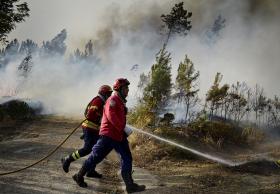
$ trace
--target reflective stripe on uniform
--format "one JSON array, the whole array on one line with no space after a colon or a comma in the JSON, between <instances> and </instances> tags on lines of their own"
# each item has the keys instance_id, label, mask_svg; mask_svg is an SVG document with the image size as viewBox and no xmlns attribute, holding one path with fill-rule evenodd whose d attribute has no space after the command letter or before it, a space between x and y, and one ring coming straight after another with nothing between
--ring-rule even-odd
<instances>
[{"instance_id":1,"label":"reflective stripe on uniform","mask_svg":"<svg viewBox=\"0 0 280 194\"><path fill-rule=\"evenodd\" d=\"M80 157L78 150L75 152L77 159L81 158Z\"/></svg>"},{"instance_id":2,"label":"reflective stripe on uniform","mask_svg":"<svg viewBox=\"0 0 280 194\"><path fill-rule=\"evenodd\" d=\"M73 151L72 156L76 161L77 159L77 158L75 154L75 151L74 153Z\"/></svg>"},{"instance_id":3,"label":"reflective stripe on uniform","mask_svg":"<svg viewBox=\"0 0 280 194\"><path fill-rule=\"evenodd\" d=\"M279 168L280 166L280 160L276 160L278 161L275 161L275 163Z\"/></svg>"},{"instance_id":4,"label":"reflective stripe on uniform","mask_svg":"<svg viewBox=\"0 0 280 194\"><path fill-rule=\"evenodd\" d=\"M98 110L98 107L96 106L91 106L87 109L92 110Z\"/></svg>"},{"instance_id":5,"label":"reflective stripe on uniform","mask_svg":"<svg viewBox=\"0 0 280 194\"><path fill-rule=\"evenodd\" d=\"M76 160L80 158L80 156L78 150L72 153L72 157Z\"/></svg>"},{"instance_id":6,"label":"reflective stripe on uniform","mask_svg":"<svg viewBox=\"0 0 280 194\"><path fill-rule=\"evenodd\" d=\"M83 127L90 128L94 129L99 130L99 125L96 124L88 120L87 120L83 122L82 125Z\"/></svg>"}]
</instances>

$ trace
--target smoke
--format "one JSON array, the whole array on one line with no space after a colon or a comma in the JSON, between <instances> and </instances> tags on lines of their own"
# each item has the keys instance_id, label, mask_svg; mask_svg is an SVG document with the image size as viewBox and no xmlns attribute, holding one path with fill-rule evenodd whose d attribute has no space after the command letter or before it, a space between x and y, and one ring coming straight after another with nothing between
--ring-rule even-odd
<instances>
[{"instance_id":1,"label":"smoke","mask_svg":"<svg viewBox=\"0 0 280 194\"><path fill-rule=\"evenodd\" d=\"M112 85L115 79L119 77L125 77L132 81L127 105L131 106L135 103L137 96L137 86L141 72L147 73L155 60L155 55L162 46L166 36L160 33L162 23L160 16L168 13L177 1L160 0L152 1L116 1L112 0L101 3L85 0L81 3L69 0L51 1L28 0L31 11L31 17L26 22L19 25L16 31L12 33L9 37L23 39L30 38L39 43L45 40L49 40L56 34L65 28L69 35L66 40L67 54L72 53L77 48L83 48L86 42L91 39L93 43L93 48L100 61L92 63L70 64L67 60L67 55L63 58L52 58L43 60L39 57L33 56L33 66L28 78L17 95L40 100L44 103L49 112L62 114L81 115L85 106L92 97L96 95L99 86L103 84ZM264 87L267 95L280 94L276 85L280 71L279 61L280 45L279 35L280 31L279 24L280 2L276 0L241 0L233 1L227 0L191 1L184 0L184 7L193 13L191 20L193 27L187 37L172 36L167 48L172 54L172 69L174 81L179 62L183 60L186 53L193 62L196 70L200 70L200 96L203 98L214 79L216 72L220 72L224 75L223 82L231 84L237 81L245 81L252 87L257 83ZM17 62L12 65L10 64L4 69L0 69L0 88L12 88L15 84ZM209 45L205 40L207 30L211 29L216 19L220 14L225 20L225 27L219 31L219 35L214 44ZM135 64L139 65L136 70L131 70ZM37 26L43 26L39 30Z\"/></svg>"}]
</instances>

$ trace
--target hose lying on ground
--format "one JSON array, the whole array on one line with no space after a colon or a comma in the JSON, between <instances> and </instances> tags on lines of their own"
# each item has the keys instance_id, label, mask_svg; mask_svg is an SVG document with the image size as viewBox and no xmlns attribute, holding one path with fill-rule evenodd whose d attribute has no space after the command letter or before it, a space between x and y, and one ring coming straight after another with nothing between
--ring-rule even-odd
<instances>
[{"instance_id":1,"label":"hose lying on ground","mask_svg":"<svg viewBox=\"0 0 280 194\"><path fill-rule=\"evenodd\" d=\"M70 136L74 134L74 133L81 125L86 119L84 120L80 123L79 124L78 126L74 128L68 136L58 145L45 156L43 157L39 160L27 166L17 170L7 172L3 173L0 173L0 177L1 176L7 175L19 172L27 169L43 161L49 157L57 151L70 137Z\"/></svg>"}]
</instances>

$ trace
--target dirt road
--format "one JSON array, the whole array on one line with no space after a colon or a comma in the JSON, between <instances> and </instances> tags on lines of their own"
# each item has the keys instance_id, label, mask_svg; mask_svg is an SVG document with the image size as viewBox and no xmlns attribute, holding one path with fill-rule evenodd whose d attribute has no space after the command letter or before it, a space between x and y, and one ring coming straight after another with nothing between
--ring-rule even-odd
<instances>
[{"instance_id":1,"label":"dirt road","mask_svg":"<svg viewBox=\"0 0 280 194\"><path fill-rule=\"evenodd\" d=\"M105 178L99 179L85 179L89 186L85 189L77 186L72 179L72 175L77 172L85 158L71 164L70 172L66 174L62 169L60 161L61 157L72 152L75 148L79 148L83 143L79 138L81 134L81 130L77 131L58 151L45 161L24 171L13 174L0 177L0 193L21 193L19 194L28 193L124 193L124 186L120 179L119 170L118 157L114 152L108 156L106 160L97 167L97 170L103 174ZM51 117L25 124L20 123L16 124L14 123L1 124L0 136L2 141L0 143L0 172L5 172L19 169L33 163L44 156L64 139L67 135L80 122L73 120L55 117ZM134 179L141 183L145 183L148 187L153 188L157 180L148 171L138 168L134 168Z\"/></svg>"},{"instance_id":2,"label":"dirt road","mask_svg":"<svg viewBox=\"0 0 280 194\"><path fill-rule=\"evenodd\" d=\"M134 171L133 176L138 183L147 184L147 189L144 193L158 194L171 193L229 193L250 193L254 194L259 193L263 194L280 193L280 173L264 174L257 174L245 172L237 172L226 169L217 164L205 161L176 161L162 160L150 165L146 168L134 167ZM61 168L60 158L82 145L82 141L79 138L81 130L78 131L58 151L45 161L29 169L18 173L0 177L0 193L10 194L13 193L69 193L124 193L124 187L119 174L119 169L118 158L114 152L103 162L96 169L105 176L101 179L90 179L86 178L89 187L85 189L77 186L72 179L72 175L79 169L84 159L72 163L70 172L66 174ZM0 128L0 173L18 169L30 164L44 156L65 138L68 133L79 124L77 120L68 119L56 117L49 117L27 123L1 123Z\"/></svg>"}]
</instances>

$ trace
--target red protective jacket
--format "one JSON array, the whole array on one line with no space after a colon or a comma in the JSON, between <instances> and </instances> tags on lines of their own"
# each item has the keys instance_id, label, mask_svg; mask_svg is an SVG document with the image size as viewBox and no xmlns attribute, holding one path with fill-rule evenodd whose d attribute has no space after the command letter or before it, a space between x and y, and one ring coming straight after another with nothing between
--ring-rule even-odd
<instances>
[{"instance_id":1,"label":"red protective jacket","mask_svg":"<svg viewBox=\"0 0 280 194\"><path fill-rule=\"evenodd\" d=\"M110 97L106 102L104 107L102 120L101 123L99 135L102 135L107 136L117 141L122 141L124 137L124 130L126 123L126 108L125 103L117 93L116 93Z\"/></svg>"},{"instance_id":2,"label":"red protective jacket","mask_svg":"<svg viewBox=\"0 0 280 194\"><path fill-rule=\"evenodd\" d=\"M92 99L90 103L89 103L85 112L85 116L87 120L82 123L82 127L91 130L99 130L100 125L103 111L104 101L101 96L96 96L96 97Z\"/></svg>"}]
</instances>

